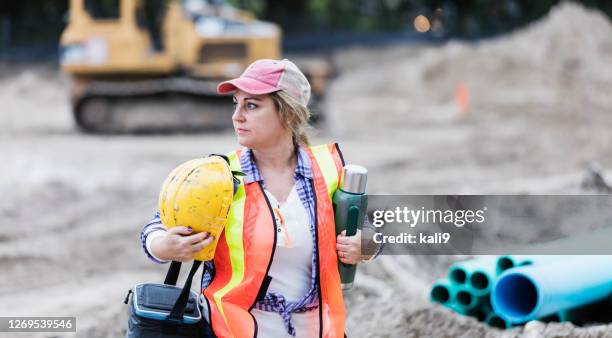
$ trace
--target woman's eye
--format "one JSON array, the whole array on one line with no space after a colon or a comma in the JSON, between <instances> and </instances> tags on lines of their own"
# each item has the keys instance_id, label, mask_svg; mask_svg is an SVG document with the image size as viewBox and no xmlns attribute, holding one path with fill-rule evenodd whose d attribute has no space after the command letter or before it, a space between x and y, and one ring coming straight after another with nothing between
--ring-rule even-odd
<instances>
[{"instance_id":1,"label":"woman's eye","mask_svg":"<svg viewBox=\"0 0 612 338\"><path fill-rule=\"evenodd\" d=\"M252 103L247 103L247 108L248 110L252 110L257 108L257 105L256 105Z\"/></svg>"}]
</instances>

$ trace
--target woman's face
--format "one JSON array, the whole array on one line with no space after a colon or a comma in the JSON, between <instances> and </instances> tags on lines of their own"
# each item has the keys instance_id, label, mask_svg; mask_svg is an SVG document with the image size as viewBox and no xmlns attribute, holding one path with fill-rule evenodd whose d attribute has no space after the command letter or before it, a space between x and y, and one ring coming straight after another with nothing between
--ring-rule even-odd
<instances>
[{"instance_id":1,"label":"woman's face","mask_svg":"<svg viewBox=\"0 0 612 338\"><path fill-rule=\"evenodd\" d=\"M259 149L268 147L274 145L284 138L291 136L290 130L282 126L274 101L269 95L257 95L251 94L238 90L234 95L233 99L234 103L234 112L232 116L233 125L236 133L239 144L251 149Z\"/></svg>"}]
</instances>

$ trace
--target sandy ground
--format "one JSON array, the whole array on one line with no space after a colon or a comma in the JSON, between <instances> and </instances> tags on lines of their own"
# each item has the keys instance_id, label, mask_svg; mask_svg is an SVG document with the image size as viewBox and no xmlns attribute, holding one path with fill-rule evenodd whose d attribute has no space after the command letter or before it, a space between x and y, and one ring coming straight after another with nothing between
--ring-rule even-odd
<instances>
[{"instance_id":1,"label":"sandy ground","mask_svg":"<svg viewBox=\"0 0 612 338\"><path fill-rule=\"evenodd\" d=\"M409 194L436 194L593 193L582 186L586 167L595 161L603 168L612 168L612 27L602 15L570 4L556 8L549 17L521 31L476 45L453 43L440 47L393 46L373 49L365 46L337 52L334 58L342 74L332 83L327 100L328 124L312 131L314 144L339 140L347 161L370 168L370 193ZM162 280L165 267L148 262L139 245L139 230L154 212L160 184L171 169L185 160L215 152L225 152L238 147L231 131L199 135L141 136L87 136L76 132L68 108L68 80L52 65L0 65L0 150L4 158L0 178L0 191L5 201L0 207L0 316L77 316L78 334L22 334L18 337L122 337L126 323L126 307L122 302L127 290L136 282ZM536 322L504 332L486 327L472 319L459 316L428 302L428 291L433 280L444 275L454 257L383 256L360 267L354 292L347 296L348 315L347 333L352 337L611 337L612 325L577 328L570 324L544 324ZM453 94L459 81L465 82L471 96L468 112L460 114Z\"/></svg>"}]
</instances>

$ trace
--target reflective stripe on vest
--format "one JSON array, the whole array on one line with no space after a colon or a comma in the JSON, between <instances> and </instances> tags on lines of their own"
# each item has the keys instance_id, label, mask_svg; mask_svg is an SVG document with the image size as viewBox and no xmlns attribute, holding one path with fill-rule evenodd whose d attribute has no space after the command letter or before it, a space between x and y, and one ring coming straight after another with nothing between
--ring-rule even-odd
<instances>
[{"instance_id":1,"label":"reflective stripe on vest","mask_svg":"<svg viewBox=\"0 0 612 338\"><path fill-rule=\"evenodd\" d=\"M343 165L341 156L336 156L332 155L335 153L339 154L338 148L337 144L328 144L311 147L309 147L320 168L322 168L322 172L325 180L330 200L333 196L333 194L339 186L339 179L342 175L342 171Z\"/></svg>"},{"instance_id":2,"label":"reflective stripe on vest","mask_svg":"<svg viewBox=\"0 0 612 338\"><path fill-rule=\"evenodd\" d=\"M260 183L256 182L245 185L242 177L232 203L225 228L219 240L214 259L215 275L211 283L204 291L210 310L211 325L217 337L253 337L257 330L257 324L250 311L254 307L258 293L262 290L263 281L269 270L276 245L276 228L271 207ZM311 159L314 191L316 196L316 211L318 254L320 333L321 337L344 337L345 311L337 265L334 218L331 197L339 185L342 168L342 157L336 144L304 148ZM240 150L228 154L231 170L241 170L240 161Z\"/></svg>"},{"instance_id":3,"label":"reflective stripe on vest","mask_svg":"<svg viewBox=\"0 0 612 338\"><path fill-rule=\"evenodd\" d=\"M312 165L313 182L316 198L316 208L318 259L320 301L320 317L321 337L343 337L344 333L345 309L342 296L341 283L338 271L338 259L336 249L336 241L334 216L331 198L338 187L342 170L341 156L337 145L333 144L306 149L310 157Z\"/></svg>"}]
</instances>

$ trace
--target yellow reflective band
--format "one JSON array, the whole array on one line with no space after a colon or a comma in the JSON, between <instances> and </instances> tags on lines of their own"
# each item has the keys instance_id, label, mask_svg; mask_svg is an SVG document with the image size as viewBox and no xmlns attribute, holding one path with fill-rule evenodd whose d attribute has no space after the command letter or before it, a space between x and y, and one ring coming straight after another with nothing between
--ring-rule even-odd
<instances>
[{"instance_id":1,"label":"yellow reflective band","mask_svg":"<svg viewBox=\"0 0 612 338\"><path fill-rule=\"evenodd\" d=\"M335 162L329 149L329 145L324 144L324 145L315 146L310 148L315 158L324 177L326 184L328 192L329 198L331 199L338 186L338 173Z\"/></svg>"},{"instance_id":2,"label":"yellow reflective band","mask_svg":"<svg viewBox=\"0 0 612 338\"><path fill-rule=\"evenodd\" d=\"M229 252L232 269L232 275L230 281L221 289L214 293L213 297L222 316L227 326L229 327L228 319L226 318L222 304L222 297L239 284L242 280L244 276L244 264L243 229L243 217L246 193L244 186L243 177L240 177L240 184L235 195L229 212L228 219L225 229L225 234ZM233 170L241 170L239 159L236 152L233 152L227 155L230 161L230 168Z\"/></svg>"},{"instance_id":3,"label":"yellow reflective band","mask_svg":"<svg viewBox=\"0 0 612 338\"><path fill-rule=\"evenodd\" d=\"M230 163L230 167L232 171L241 171L240 159L238 157L238 152L236 151L234 151L227 154L226 155L228 158Z\"/></svg>"}]
</instances>

